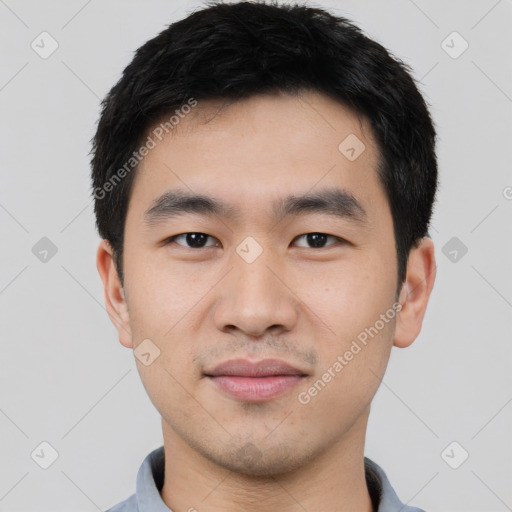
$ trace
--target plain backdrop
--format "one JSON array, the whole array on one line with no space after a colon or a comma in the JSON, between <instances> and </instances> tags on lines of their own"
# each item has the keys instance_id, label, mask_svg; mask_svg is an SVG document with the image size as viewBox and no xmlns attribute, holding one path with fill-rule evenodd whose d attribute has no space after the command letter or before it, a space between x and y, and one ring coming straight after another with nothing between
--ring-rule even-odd
<instances>
[{"instance_id":1,"label":"plain backdrop","mask_svg":"<svg viewBox=\"0 0 512 512\"><path fill-rule=\"evenodd\" d=\"M50 512L104 510L134 493L136 473L145 455L162 444L160 417L146 395L137 372L132 352L122 347L106 313L95 258L99 238L95 230L88 155L102 100L140 45L202 3L182 1L86 0L0 0L0 231L1 235L0 294L0 512ZM451 1L437 0L307 1L347 17L412 67L437 126L440 185L431 234L436 245L437 279L420 336L409 349L393 349L387 373L373 402L365 453L383 467L401 499L430 511L471 512L512 511L512 387L511 382L512 334L512 137L512 4L511 0ZM48 469L41 468L35 452L50 457L54 449L57 459ZM40 52L51 50L55 40L59 47L45 59Z\"/></svg>"}]
</instances>

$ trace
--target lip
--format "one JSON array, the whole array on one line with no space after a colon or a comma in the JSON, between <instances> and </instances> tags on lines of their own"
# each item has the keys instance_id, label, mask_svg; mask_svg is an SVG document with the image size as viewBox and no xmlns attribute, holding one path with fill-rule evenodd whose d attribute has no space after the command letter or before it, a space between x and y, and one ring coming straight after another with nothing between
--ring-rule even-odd
<instances>
[{"instance_id":1,"label":"lip","mask_svg":"<svg viewBox=\"0 0 512 512\"><path fill-rule=\"evenodd\" d=\"M302 371L281 360L273 359L267 359L255 362L244 359L233 359L219 364L213 370L205 372L205 376L226 394L232 397L245 402L261 402L273 399L296 385L306 374Z\"/></svg>"},{"instance_id":2,"label":"lip","mask_svg":"<svg viewBox=\"0 0 512 512\"><path fill-rule=\"evenodd\" d=\"M275 359L266 359L255 362L245 359L239 358L226 361L219 364L210 371L204 373L209 376L227 376L250 377L264 377L290 375L305 375L304 372L281 360Z\"/></svg>"}]
</instances>

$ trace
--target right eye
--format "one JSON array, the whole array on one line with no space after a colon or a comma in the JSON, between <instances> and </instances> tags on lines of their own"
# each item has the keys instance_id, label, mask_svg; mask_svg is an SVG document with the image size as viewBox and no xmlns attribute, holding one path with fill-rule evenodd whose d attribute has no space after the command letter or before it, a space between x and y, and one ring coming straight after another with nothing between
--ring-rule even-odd
<instances>
[{"instance_id":1,"label":"right eye","mask_svg":"<svg viewBox=\"0 0 512 512\"><path fill-rule=\"evenodd\" d=\"M176 235L170 237L165 240L165 245L175 242L179 245L187 248L194 249L199 249L207 247L218 247L220 243L215 243L212 245L204 245L208 238L215 240L214 238L204 233L196 232L189 232ZM181 239L186 243L179 243L176 241Z\"/></svg>"}]
</instances>

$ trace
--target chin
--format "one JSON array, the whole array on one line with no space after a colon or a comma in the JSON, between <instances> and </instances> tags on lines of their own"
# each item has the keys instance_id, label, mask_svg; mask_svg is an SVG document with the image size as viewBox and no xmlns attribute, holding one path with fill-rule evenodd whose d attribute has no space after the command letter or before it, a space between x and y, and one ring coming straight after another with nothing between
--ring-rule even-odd
<instances>
[{"instance_id":1,"label":"chin","mask_svg":"<svg viewBox=\"0 0 512 512\"><path fill-rule=\"evenodd\" d=\"M252 477L273 477L294 471L308 462L313 458L313 454L299 451L297 447L304 448L303 446L291 446L287 444L282 443L277 446L260 449L257 442L254 443L249 441L238 445L232 445L224 448L221 453L212 454L211 452L202 454L207 458L216 464L235 473Z\"/></svg>"}]
</instances>

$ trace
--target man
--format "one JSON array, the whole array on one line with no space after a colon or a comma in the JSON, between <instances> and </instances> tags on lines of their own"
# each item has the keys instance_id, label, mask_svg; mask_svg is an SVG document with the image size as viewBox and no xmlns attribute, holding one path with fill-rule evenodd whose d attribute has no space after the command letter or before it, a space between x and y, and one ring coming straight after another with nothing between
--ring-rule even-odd
<instances>
[{"instance_id":1,"label":"man","mask_svg":"<svg viewBox=\"0 0 512 512\"><path fill-rule=\"evenodd\" d=\"M384 374L392 346L408 347L419 333L435 277L434 246L427 233L437 185L434 127L426 106L405 66L346 20L312 7L243 2L232 4L212 4L175 23L141 47L105 100L93 145L92 176L98 229L101 237L96 263L104 285L106 308L124 346L133 349L143 385L162 418L163 446L150 453L138 471L136 493L110 511L290 511L357 512L419 511L400 502L383 470L363 454L370 405Z\"/></svg>"}]
</instances>

